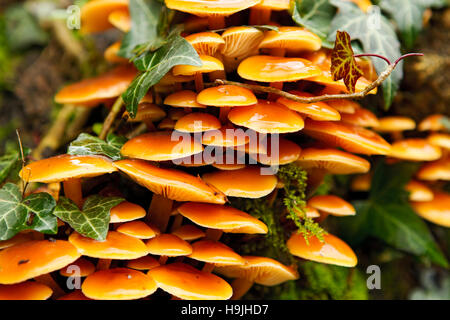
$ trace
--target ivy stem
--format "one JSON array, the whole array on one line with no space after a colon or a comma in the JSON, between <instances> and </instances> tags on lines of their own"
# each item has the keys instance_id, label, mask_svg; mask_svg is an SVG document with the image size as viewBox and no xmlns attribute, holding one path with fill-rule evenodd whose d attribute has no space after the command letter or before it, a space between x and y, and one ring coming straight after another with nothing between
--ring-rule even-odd
<instances>
[{"instance_id":1,"label":"ivy stem","mask_svg":"<svg viewBox=\"0 0 450 320\"><path fill-rule=\"evenodd\" d=\"M394 65L396 65L402 60L407 57L414 56L422 56L425 54L421 53L410 53L403 55L397 59L394 63Z\"/></svg>"},{"instance_id":2,"label":"ivy stem","mask_svg":"<svg viewBox=\"0 0 450 320\"><path fill-rule=\"evenodd\" d=\"M362 54L358 54L354 55L355 59L357 57L368 57L366 56L376 57L382 59L386 61L389 66L391 63L389 59L381 55L375 54L364 53Z\"/></svg>"},{"instance_id":3,"label":"ivy stem","mask_svg":"<svg viewBox=\"0 0 450 320\"><path fill-rule=\"evenodd\" d=\"M108 115L104 121L101 133L100 132L99 138L103 140L105 139L114 121L121 110L124 102L121 96L119 96L112 107Z\"/></svg>"}]
</instances>

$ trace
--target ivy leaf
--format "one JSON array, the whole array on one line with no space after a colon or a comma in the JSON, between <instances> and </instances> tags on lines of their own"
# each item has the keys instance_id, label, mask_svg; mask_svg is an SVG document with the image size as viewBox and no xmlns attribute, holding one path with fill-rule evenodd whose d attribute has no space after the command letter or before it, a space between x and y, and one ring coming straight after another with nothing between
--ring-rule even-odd
<instances>
[{"instance_id":1,"label":"ivy leaf","mask_svg":"<svg viewBox=\"0 0 450 320\"><path fill-rule=\"evenodd\" d=\"M10 153L4 155L4 156L0 157L0 183L4 181L8 175L11 170L12 170L19 160L19 152L15 151Z\"/></svg>"},{"instance_id":2,"label":"ivy leaf","mask_svg":"<svg viewBox=\"0 0 450 320\"><path fill-rule=\"evenodd\" d=\"M11 183L7 183L0 190L0 240L5 240L9 239L19 232L22 225L26 222L27 216L27 211L25 207L21 205L22 196L20 191L17 185Z\"/></svg>"},{"instance_id":3,"label":"ivy leaf","mask_svg":"<svg viewBox=\"0 0 450 320\"><path fill-rule=\"evenodd\" d=\"M329 0L292 0L290 9L293 20L299 25L304 27L311 31L320 37L323 41L322 45L328 48L332 48L332 43L327 41L327 35L329 34L331 22L336 12L335 7L330 4Z\"/></svg>"},{"instance_id":4,"label":"ivy leaf","mask_svg":"<svg viewBox=\"0 0 450 320\"><path fill-rule=\"evenodd\" d=\"M343 79L346 86L350 93L354 93L357 80L363 75L363 73L358 66L354 57L354 53L351 45L350 38L349 34L344 31L337 31L335 43L334 48L332 52L331 59L331 72L333 76L334 81L339 81L337 80Z\"/></svg>"},{"instance_id":5,"label":"ivy leaf","mask_svg":"<svg viewBox=\"0 0 450 320\"><path fill-rule=\"evenodd\" d=\"M135 118L139 101L142 99L151 87L159 82L161 78L175 66L181 64L186 65L201 66L201 61L195 49L179 34L179 29L171 32L167 39L166 44L154 52L147 52L137 58L134 62L136 66L142 73L136 77L122 96L126 105L130 117Z\"/></svg>"},{"instance_id":6,"label":"ivy leaf","mask_svg":"<svg viewBox=\"0 0 450 320\"><path fill-rule=\"evenodd\" d=\"M56 205L56 202L52 196L47 193L44 192L40 193L32 194L25 198L22 204L28 211L28 217L32 214L31 220L31 224L25 224L22 228L22 230L27 230L29 229L48 234L56 234L58 228L57 223L57 219L55 215L53 215L53 211ZM29 219L27 217L27 222Z\"/></svg>"},{"instance_id":7,"label":"ivy leaf","mask_svg":"<svg viewBox=\"0 0 450 320\"><path fill-rule=\"evenodd\" d=\"M133 51L137 46L142 44L156 41L158 38L158 21L164 6L162 2L155 0L130 0L129 4L129 8L131 19L131 30L125 35L118 53L121 56L127 58L132 58L134 55Z\"/></svg>"},{"instance_id":8,"label":"ivy leaf","mask_svg":"<svg viewBox=\"0 0 450 320\"><path fill-rule=\"evenodd\" d=\"M107 235L110 219L110 209L124 201L124 199L116 197L103 197L96 195L94 195L87 198L81 211L74 202L67 198L61 197L54 211L54 215L70 225L77 232L85 236L95 240L104 241Z\"/></svg>"},{"instance_id":9,"label":"ivy leaf","mask_svg":"<svg viewBox=\"0 0 450 320\"><path fill-rule=\"evenodd\" d=\"M94 136L90 135L86 133L81 133L76 140L72 141L68 149L68 154L75 155L104 155L110 158L115 161L122 159L120 152L122 146L128 140L124 137L112 134L108 134L106 141Z\"/></svg>"},{"instance_id":10,"label":"ivy leaf","mask_svg":"<svg viewBox=\"0 0 450 320\"><path fill-rule=\"evenodd\" d=\"M353 203L357 212L356 217L350 217L340 225L346 239L353 243L358 243L370 236L377 238L398 249L419 256L424 257L441 266L448 266L447 260L435 242L425 222L413 211L408 202L408 193L403 189L417 168L417 164L403 163L388 166L382 162L375 169L369 199L365 201L358 201Z\"/></svg>"},{"instance_id":11,"label":"ivy leaf","mask_svg":"<svg viewBox=\"0 0 450 320\"><path fill-rule=\"evenodd\" d=\"M331 24L331 31L328 38L331 41L335 39L338 30L344 30L349 33L352 40L359 40L365 52L384 56L394 62L401 55L400 48L400 44L396 35L392 24L382 15L374 17L370 11L366 14L353 3L348 1L338 0L328 0L339 9ZM403 76L402 67L402 61L386 80L382 83L385 109L389 108L399 87L400 82ZM385 61L376 58L372 58L375 67L378 73L384 71L386 67ZM376 10L371 10L371 12L376 12Z\"/></svg>"}]
</instances>

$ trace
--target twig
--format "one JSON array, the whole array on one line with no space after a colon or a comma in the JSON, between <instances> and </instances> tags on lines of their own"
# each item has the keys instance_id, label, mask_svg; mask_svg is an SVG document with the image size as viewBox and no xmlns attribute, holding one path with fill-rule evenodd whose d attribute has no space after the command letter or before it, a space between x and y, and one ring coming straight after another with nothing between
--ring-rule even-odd
<instances>
[{"instance_id":1,"label":"twig","mask_svg":"<svg viewBox=\"0 0 450 320\"><path fill-rule=\"evenodd\" d=\"M119 96L112 107L108 115L104 121L101 133L100 132L99 138L104 140L106 137L111 127L117 116L121 110L124 102L121 96Z\"/></svg>"},{"instance_id":2,"label":"twig","mask_svg":"<svg viewBox=\"0 0 450 320\"><path fill-rule=\"evenodd\" d=\"M16 133L18 140L20 153L21 157L22 167L22 172L24 173L23 169L24 169L26 163L25 162L23 148L22 141L20 135L19 129L16 129ZM28 178L27 178L25 183L25 179L21 179L22 185L22 197L24 194L28 184Z\"/></svg>"},{"instance_id":3,"label":"twig","mask_svg":"<svg viewBox=\"0 0 450 320\"><path fill-rule=\"evenodd\" d=\"M370 91L379 86L387 79L401 60L410 56L421 56L424 54L418 53L411 53L402 56L393 63L390 63L386 69L382 72L380 74L377 79L370 84L362 91L354 93L326 95L311 97L302 97L271 87L247 84L219 79L212 83L205 84L206 86L233 85L242 87L252 91L275 94L290 100L302 103L311 103L339 99L361 99L368 95Z\"/></svg>"}]
</instances>

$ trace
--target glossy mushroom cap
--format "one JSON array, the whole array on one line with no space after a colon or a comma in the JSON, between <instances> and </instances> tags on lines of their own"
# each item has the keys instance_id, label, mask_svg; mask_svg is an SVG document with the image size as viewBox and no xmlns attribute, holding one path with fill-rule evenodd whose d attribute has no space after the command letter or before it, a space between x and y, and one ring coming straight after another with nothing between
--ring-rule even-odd
<instances>
[{"instance_id":1,"label":"glossy mushroom cap","mask_svg":"<svg viewBox=\"0 0 450 320\"><path fill-rule=\"evenodd\" d=\"M152 227L142 221L134 221L130 222L127 222L120 225L116 230L116 231L136 238L141 239L149 239L153 238L159 234L159 231L156 227Z\"/></svg>"},{"instance_id":2,"label":"glossy mushroom cap","mask_svg":"<svg viewBox=\"0 0 450 320\"><path fill-rule=\"evenodd\" d=\"M159 266L160 266L160 264L158 260L148 255L140 258L131 260L127 262L126 267L129 268L139 270L150 270Z\"/></svg>"},{"instance_id":3,"label":"glossy mushroom cap","mask_svg":"<svg viewBox=\"0 0 450 320\"><path fill-rule=\"evenodd\" d=\"M86 278L82 285L82 290L83 294L92 299L101 300L130 300L142 298L152 294L157 288L155 281L149 276L139 271L125 268L116 268L112 269L98 271Z\"/></svg>"},{"instance_id":4,"label":"glossy mushroom cap","mask_svg":"<svg viewBox=\"0 0 450 320\"><path fill-rule=\"evenodd\" d=\"M260 163L267 165L283 165L291 163L296 161L300 157L302 150L297 144L289 140L280 137L277 144L273 143L271 139L268 139L267 154L258 154L257 158Z\"/></svg>"},{"instance_id":5,"label":"glossy mushroom cap","mask_svg":"<svg viewBox=\"0 0 450 320\"><path fill-rule=\"evenodd\" d=\"M442 133L431 133L427 138L428 141L432 144L441 148L449 150L450 148L450 134Z\"/></svg>"},{"instance_id":6,"label":"glossy mushroom cap","mask_svg":"<svg viewBox=\"0 0 450 320\"><path fill-rule=\"evenodd\" d=\"M162 195L167 198L178 201L195 201L224 204L226 198L224 194L216 189L211 187L199 178L178 170L159 168L145 161L139 160L122 160L114 163L117 168L125 173L138 183L153 192Z\"/></svg>"},{"instance_id":7,"label":"glossy mushroom cap","mask_svg":"<svg viewBox=\"0 0 450 320\"><path fill-rule=\"evenodd\" d=\"M204 133L202 137L202 144L210 146L223 147L234 147L246 145L250 139L248 135L241 129L236 129L231 125L225 125L220 128L221 129L209 131Z\"/></svg>"},{"instance_id":8,"label":"glossy mushroom cap","mask_svg":"<svg viewBox=\"0 0 450 320\"><path fill-rule=\"evenodd\" d=\"M110 210L110 223L119 223L131 221L135 220L140 219L146 216L146 213L145 209L138 205L125 201L123 201L118 205L114 207Z\"/></svg>"},{"instance_id":9,"label":"glossy mushroom cap","mask_svg":"<svg viewBox=\"0 0 450 320\"><path fill-rule=\"evenodd\" d=\"M178 76L178 75L187 76L195 75L197 73L211 73L209 72L224 70L224 67L222 62L216 58L211 56L204 55L200 55L200 59L202 63L202 66L183 65L179 65L175 66L172 70L173 75Z\"/></svg>"},{"instance_id":10,"label":"glossy mushroom cap","mask_svg":"<svg viewBox=\"0 0 450 320\"><path fill-rule=\"evenodd\" d=\"M450 194L442 192L435 192L433 200L429 201L416 201L411 203L413 208L419 216L435 224L449 228L450 226Z\"/></svg>"},{"instance_id":11,"label":"glossy mushroom cap","mask_svg":"<svg viewBox=\"0 0 450 320\"><path fill-rule=\"evenodd\" d=\"M431 189L429 188L424 184L415 180L412 180L408 182L408 183L405 187L406 190L410 193L409 196L409 200L412 201L429 201L433 200L434 196L434 195Z\"/></svg>"},{"instance_id":12,"label":"glossy mushroom cap","mask_svg":"<svg viewBox=\"0 0 450 320\"><path fill-rule=\"evenodd\" d=\"M288 10L290 7L290 1L288 0L263 0L258 4L253 7L253 8L258 9L268 9L276 11Z\"/></svg>"},{"instance_id":13,"label":"glossy mushroom cap","mask_svg":"<svg viewBox=\"0 0 450 320\"><path fill-rule=\"evenodd\" d=\"M79 82L66 86L55 95L55 102L62 104L72 104L90 106L95 106L112 98L118 97L120 95L126 90L136 75L136 70L132 67L127 65L123 66L119 66L114 69L94 78L85 79Z\"/></svg>"},{"instance_id":14,"label":"glossy mushroom cap","mask_svg":"<svg viewBox=\"0 0 450 320\"><path fill-rule=\"evenodd\" d=\"M310 61L302 58L291 58L268 56L261 55L250 57L241 62L237 70L239 75L244 79L262 82L276 82L295 81L319 75L321 71L318 67L314 66Z\"/></svg>"},{"instance_id":15,"label":"glossy mushroom cap","mask_svg":"<svg viewBox=\"0 0 450 320\"><path fill-rule=\"evenodd\" d=\"M128 60L118 55L121 45L121 41L118 41L109 46L104 52L104 56L105 60L111 63L118 63L120 64L124 63L128 63Z\"/></svg>"},{"instance_id":16,"label":"glossy mushroom cap","mask_svg":"<svg viewBox=\"0 0 450 320\"><path fill-rule=\"evenodd\" d=\"M131 19L129 11L121 9L122 10L116 10L110 13L108 17L108 21L116 28L125 33L130 31L131 27Z\"/></svg>"},{"instance_id":17,"label":"glossy mushroom cap","mask_svg":"<svg viewBox=\"0 0 450 320\"><path fill-rule=\"evenodd\" d=\"M419 123L418 129L421 131L440 131L444 129L444 122L449 120L449 118L441 114L435 114L427 117Z\"/></svg>"},{"instance_id":18,"label":"glossy mushroom cap","mask_svg":"<svg viewBox=\"0 0 450 320\"><path fill-rule=\"evenodd\" d=\"M421 167L416 174L418 179L422 180L431 181L442 180L446 181L450 181L450 158L446 158L448 159L444 159L424 164Z\"/></svg>"},{"instance_id":19,"label":"glossy mushroom cap","mask_svg":"<svg viewBox=\"0 0 450 320\"><path fill-rule=\"evenodd\" d=\"M227 16L237 12L242 11L257 4L262 0L165 0L166 6L170 9L176 10L193 14L199 16L222 15Z\"/></svg>"},{"instance_id":20,"label":"glossy mushroom cap","mask_svg":"<svg viewBox=\"0 0 450 320\"><path fill-rule=\"evenodd\" d=\"M201 32L186 36L185 38L194 48L198 54L203 55L214 56L219 48L225 43L222 37L218 34L214 32Z\"/></svg>"},{"instance_id":21,"label":"glossy mushroom cap","mask_svg":"<svg viewBox=\"0 0 450 320\"><path fill-rule=\"evenodd\" d=\"M232 295L232 288L226 281L210 273L200 271L189 265L182 263L175 263L171 264L165 265L150 270L148 273L156 282L159 288L179 298L189 300L228 300Z\"/></svg>"},{"instance_id":22,"label":"glossy mushroom cap","mask_svg":"<svg viewBox=\"0 0 450 320\"><path fill-rule=\"evenodd\" d=\"M354 114L357 110L361 108L360 104L354 101L346 99L340 99L336 100L329 100L326 102L329 106L333 108L342 114ZM327 94L327 92L323 92L320 94Z\"/></svg>"},{"instance_id":23,"label":"glossy mushroom cap","mask_svg":"<svg viewBox=\"0 0 450 320\"><path fill-rule=\"evenodd\" d=\"M33 162L26 166L19 172L19 176L25 181L30 182L37 182L48 183L64 181L72 178L93 177L100 175L117 171L117 169L112 165L112 161L106 157L98 156L74 156L65 154Z\"/></svg>"},{"instance_id":24,"label":"glossy mushroom cap","mask_svg":"<svg viewBox=\"0 0 450 320\"><path fill-rule=\"evenodd\" d=\"M122 117L127 117L127 121L132 122L140 122L148 120L146 121L156 122L161 120L166 117L166 112L160 107L159 106L152 103L146 102L141 102L138 106L136 117L134 118L129 117L129 115L127 111L125 111Z\"/></svg>"},{"instance_id":25,"label":"glossy mushroom cap","mask_svg":"<svg viewBox=\"0 0 450 320\"><path fill-rule=\"evenodd\" d=\"M31 281L24 282L10 285L0 285L0 300L47 300L53 294L52 289L45 285L37 282Z\"/></svg>"},{"instance_id":26,"label":"glossy mushroom cap","mask_svg":"<svg viewBox=\"0 0 450 320\"><path fill-rule=\"evenodd\" d=\"M333 195L317 195L308 200L308 205L320 211L328 213L332 215L339 216L351 216L356 214L354 207L349 203L341 198Z\"/></svg>"},{"instance_id":27,"label":"glossy mushroom cap","mask_svg":"<svg viewBox=\"0 0 450 320\"><path fill-rule=\"evenodd\" d=\"M413 161L431 161L439 159L442 154L440 147L430 144L426 139L412 138L410 139L406 139L399 141L393 142L391 150L389 156L394 158Z\"/></svg>"},{"instance_id":28,"label":"glossy mushroom cap","mask_svg":"<svg viewBox=\"0 0 450 320\"><path fill-rule=\"evenodd\" d=\"M366 174L358 175L352 180L351 189L352 191L359 192L367 192L370 190L371 184L372 176L371 172Z\"/></svg>"},{"instance_id":29,"label":"glossy mushroom cap","mask_svg":"<svg viewBox=\"0 0 450 320\"><path fill-rule=\"evenodd\" d=\"M277 178L273 175L265 175L261 174L261 167L245 167L247 168L229 171L217 171L204 174L203 178L205 182L213 186L228 196L248 198L261 198L271 193L275 189L277 182Z\"/></svg>"},{"instance_id":30,"label":"glossy mushroom cap","mask_svg":"<svg viewBox=\"0 0 450 320\"><path fill-rule=\"evenodd\" d=\"M180 256L184 256L188 255L192 253L192 248L190 244L184 240L173 234L161 234L156 237L151 239L146 243L147 247L149 253L153 255L166 256L173 257Z\"/></svg>"},{"instance_id":31,"label":"glossy mushroom cap","mask_svg":"<svg viewBox=\"0 0 450 320\"><path fill-rule=\"evenodd\" d=\"M268 232L267 226L262 222L248 214L232 207L212 204L190 202L182 205L178 208L179 213L196 224L207 228L224 230L224 232L233 233L264 234Z\"/></svg>"},{"instance_id":32,"label":"glossy mushroom cap","mask_svg":"<svg viewBox=\"0 0 450 320\"><path fill-rule=\"evenodd\" d=\"M296 132L303 129L304 125L303 117L283 105L271 101L259 100L257 104L254 105L241 107L232 109L228 115L228 119L234 124L248 128L261 133L285 133Z\"/></svg>"},{"instance_id":33,"label":"glossy mushroom cap","mask_svg":"<svg viewBox=\"0 0 450 320\"><path fill-rule=\"evenodd\" d=\"M357 108L354 113L350 114L343 113L341 116L341 121L348 124L355 125L363 127L376 127L376 129L379 125L379 121L375 114L368 110L363 108Z\"/></svg>"},{"instance_id":34,"label":"glossy mushroom cap","mask_svg":"<svg viewBox=\"0 0 450 320\"><path fill-rule=\"evenodd\" d=\"M334 80L330 70L330 66L328 65L324 67L322 66L319 67L322 69L320 74L312 76L307 79L309 81L316 82L322 85L326 86L327 89L333 90L334 93L348 93L348 90L343 80L335 81ZM368 86L372 83L364 77L360 77L357 81L355 87L355 92L359 92L364 90ZM377 94L377 88L373 88L368 94Z\"/></svg>"},{"instance_id":35,"label":"glossy mushroom cap","mask_svg":"<svg viewBox=\"0 0 450 320\"><path fill-rule=\"evenodd\" d=\"M82 7L81 12L81 31L84 33L91 33L100 32L108 29L113 27L109 21L108 18L111 13L118 10L128 10L128 0L98 0L88 2Z\"/></svg>"},{"instance_id":36,"label":"glossy mushroom cap","mask_svg":"<svg viewBox=\"0 0 450 320\"><path fill-rule=\"evenodd\" d=\"M279 27L278 30L273 30L267 31L263 40L260 44L260 48L283 48L288 50L286 51L292 51L296 52L305 51L315 51L321 49L322 42L320 38L315 34L303 28L299 27Z\"/></svg>"},{"instance_id":37,"label":"glossy mushroom cap","mask_svg":"<svg viewBox=\"0 0 450 320\"><path fill-rule=\"evenodd\" d=\"M206 106L197 102L197 93L194 92L189 90L183 90L171 94L166 97L164 101L164 104L169 105L173 107L177 107L198 108L206 108Z\"/></svg>"},{"instance_id":38,"label":"glossy mushroom cap","mask_svg":"<svg viewBox=\"0 0 450 320\"><path fill-rule=\"evenodd\" d=\"M22 243L27 242L33 240L43 240L45 235L39 232L38 232L26 230L16 234L15 236L7 240L4 240L0 241L0 250L3 249Z\"/></svg>"},{"instance_id":39,"label":"glossy mushroom cap","mask_svg":"<svg viewBox=\"0 0 450 320\"><path fill-rule=\"evenodd\" d=\"M330 264L347 267L354 267L357 263L357 257L351 248L344 242L338 238L330 234L324 235L324 242L321 242L316 236L309 237L309 243L308 245L302 234L294 233L288 241L287 246L290 252L295 256L308 260L317 261L315 262Z\"/></svg>"},{"instance_id":40,"label":"glossy mushroom cap","mask_svg":"<svg viewBox=\"0 0 450 320\"><path fill-rule=\"evenodd\" d=\"M63 268L59 271L60 274L65 277L73 277L77 276L81 277L85 277L95 272L96 267L93 263L83 258L79 258L79 259Z\"/></svg>"},{"instance_id":41,"label":"glossy mushroom cap","mask_svg":"<svg viewBox=\"0 0 450 320\"><path fill-rule=\"evenodd\" d=\"M197 227L193 225L184 225L171 233L186 241L191 241L199 239L204 237L207 235L202 230Z\"/></svg>"},{"instance_id":42,"label":"glossy mushroom cap","mask_svg":"<svg viewBox=\"0 0 450 320\"><path fill-rule=\"evenodd\" d=\"M60 240L42 240L40 241L30 241L15 245L0 251L0 284L12 284L17 283L45 274L58 270L75 261L81 256L74 245L66 241Z\"/></svg>"},{"instance_id":43,"label":"glossy mushroom cap","mask_svg":"<svg viewBox=\"0 0 450 320\"><path fill-rule=\"evenodd\" d=\"M276 101L292 110L300 113L304 116L318 121L337 121L341 120L341 116L339 112L324 102L309 103L302 103L298 102L282 97L281 97ZM313 95L309 93L296 91L289 92L296 95L300 97L312 97Z\"/></svg>"},{"instance_id":44,"label":"glossy mushroom cap","mask_svg":"<svg viewBox=\"0 0 450 320\"><path fill-rule=\"evenodd\" d=\"M369 130L363 128L342 123L333 122L317 121L306 119L304 129L305 133L321 141L328 143L333 146L337 146L341 147L347 151L356 153L372 155L373 154L379 154L384 155L389 154L391 147L384 139L377 134Z\"/></svg>"},{"instance_id":45,"label":"glossy mushroom cap","mask_svg":"<svg viewBox=\"0 0 450 320\"><path fill-rule=\"evenodd\" d=\"M274 286L290 280L295 280L299 278L298 272L294 268L284 265L273 259L264 257L248 256L242 256L246 261L245 265L237 266L228 266L218 267L214 270L221 274L231 278L243 278L249 281L266 286Z\"/></svg>"},{"instance_id":46,"label":"glossy mushroom cap","mask_svg":"<svg viewBox=\"0 0 450 320\"><path fill-rule=\"evenodd\" d=\"M365 173L370 170L370 163L363 158L337 149L329 149L307 148L302 151L299 158L296 162L302 167L306 169L315 168L327 170L329 173L336 174L344 174Z\"/></svg>"},{"instance_id":47,"label":"glossy mushroom cap","mask_svg":"<svg viewBox=\"0 0 450 320\"><path fill-rule=\"evenodd\" d=\"M379 132L399 132L409 130L414 130L416 126L416 124L414 120L410 118L401 116L388 116L390 117L385 117L378 119L378 125L374 129Z\"/></svg>"},{"instance_id":48,"label":"glossy mushroom cap","mask_svg":"<svg viewBox=\"0 0 450 320\"><path fill-rule=\"evenodd\" d=\"M83 236L75 232L69 236L69 242L75 246L81 254L90 257L105 259L113 259L124 260L135 259L147 255L147 249L144 242L136 238L114 231L109 231L105 241L97 241Z\"/></svg>"},{"instance_id":49,"label":"glossy mushroom cap","mask_svg":"<svg viewBox=\"0 0 450 320\"><path fill-rule=\"evenodd\" d=\"M192 259L204 262L213 264L217 266L232 265L242 265L247 261L229 247L217 241L206 240L202 240L196 242L192 244L192 253L188 257Z\"/></svg>"},{"instance_id":50,"label":"glossy mushroom cap","mask_svg":"<svg viewBox=\"0 0 450 320\"><path fill-rule=\"evenodd\" d=\"M245 88L237 86L231 85L222 85L205 89L200 92L197 97L197 102L204 105L220 107L231 107L246 106L256 104L257 100L253 92Z\"/></svg>"},{"instance_id":51,"label":"glossy mushroom cap","mask_svg":"<svg viewBox=\"0 0 450 320\"><path fill-rule=\"evenodd\" d=\"M221 125L220 121L214 116L208 113L193 112L195 113L190 113L184 116L176 122L175 126L175 130L182 132L190 133L203 132L211 130L215 130L220 129Z\"/></svg>"}]
</instances>

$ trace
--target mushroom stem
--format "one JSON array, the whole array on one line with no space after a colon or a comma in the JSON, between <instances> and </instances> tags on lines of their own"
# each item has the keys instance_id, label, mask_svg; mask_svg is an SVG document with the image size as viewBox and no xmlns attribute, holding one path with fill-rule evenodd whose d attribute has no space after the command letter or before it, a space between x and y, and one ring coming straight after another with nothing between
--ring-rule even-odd
<instances>
[{"instance_id":1,"label":"mushroom stem","mask_svg":"<svg viewBox=\"0 0 450 320\"><path fill-rule=\"evenodd\" d=\"M215 266L213 263L205 263L202 269L203 272L210 273L214 270Z\"/></svg>"},{"instance_id":2,"label":"mushroom stem","mask_svg":"<svg viewBox=\"0 0 450 320\"><path fill-rule=\"evenodd\" d=\"M109 132L110 129L117 116L120 112L122 108L123 104L123 100L121 96L119 96L112 107L108 115L104 121L101 133L100 132L99 138L104 140Z\"/></svg>"},{"instance_id":3,"label":"mushroom stem","mask_svg":"<svg viewBox=\"0 0 450 320\"><path fill-rule=\"evenodd\" d=\"M320 223L322 222L328 217L329 213L321 211L320 212L320 218L319 216L316 220L315 218L316 222Z\"/></svg>"},{"instance_id":4,"label":"mushroom stem","mask_svg":"<svg viewBox=\"0 0 450 320\"><path fill-rule=\"evenodd\" d=\"M272 82L271 84L270 82L270 87L271 87L278 90L282 91L283 87L283 82ZM272 101L277 99L278 97L278 95L274 93L269 93L268 97L269 98L267 99Z\"/></svg>"},{"instance_id":5,"label":"mushroom stem","mask_svg":"<svg viewBox=\"0 0 450 320\"><path fill-rule=\"evenodd\" d=\"M322 183L327 171L322 169L316 168L312 168L314 169L310 169L306 170L308 179L307 182L307 193L306 191L307 196L309 196L313 194L316 190Z\"/></svg>"},{"instance_id":6,"label":"mushroom stem","mask_svg":"<svg viewBox=\"0 0 450 320\"><path fill-rule=\"evenodd\" d=\"M273 56L284 57L286 53L286 49L284 48L272 48L270 51L270 55Z\"/></svg>"},{"instance_id":7,"label":"mushroom stem","mask_svg":"<svg viewBox=\"0 0 450 320\"><path fill-rule=\"evenodd\" d=\"M154 194L149 208L148 213L146 218L147 222L152 223L158 227L161 232L163 232L166 230L172 209L173 201L162 196L157 194Z\"/></svg>"},{"instance_id":8,"label":"mushroom stem","mask_svg":"<svg viewBox=\"0 0 450 320\"><path fill-rule=\"evenodd\" d=\"M398 141L403 139L403 133L400 131L395 131L391 133L391 137L393 141Z\"/></svg>"},{"instance_id":9,"label":"mushroom stem","mask_svg":"<svg viewBox=\"0 0 450 320\"><path fill-rule=\"evenodd\" d=\"M147 119L143 121L145 124L147 128L148 133L149 132L153 132L156 131L155 125L153 123L150 119Z\"/></svg>"},{"instance_id":10,"label":"mushroom stem","mask_svg":"<svg viewBox=\"0 0 450 320\"><path fill-rule=\"evenodd\" d=\"M223 125L224 124L227 122L228 122L228 115L232 108L230 107L221 107L219 113L219 119Z\"/></svg>"},{"instance_id":11,"label":"mushroom stem","mask_svg":"<svg viewBox=\"0 0 450 320\"><path fill-rule=\"evenodd\" d=\"M73 201L79 208L81 208L83 203L82 190L81 182L81 178L73 178L63 182L64 193L66 197Z\"/></svg>"},{"instance_id":12,"label":"mushroom stem","mask_svg":"<svg viewBox=\"0 0 450 320\"><path fill-rule=\"evenodd\" d=\"M171 227L171 232L173 232L180 228L182 224L183 220L183 216L181 214L177 214L175 217Z\"/></svg>"},{"instance_id":13,"label":"mushroom stem","mask_svg":"<svg viewBox=\"0 0 450 320\"><path fill-rule=\"evenodd\" d=\"M261 25L268 24L270 21L271 13L271 9L263 9L251 8L250 11L249 24L252 25Z\"/></svg>"},{"instance_id":14,"label":"mushroom stem","mask_svg":"<svg viewBox=\"0 0 450 320\"><path fill-rule=\"evenodd\" d=\"M160 265L164 265L167 261L168 260L168 256L160 256L160 257L159 261Z\"/></svg>"},{"instance_id":15,"label":"mushroom stem","mask_svg":"<svg viewBox=\"0 0 450 320\"><path fill-rule=\"evenodd\" d=\"M231 298L231 300L238 300L242 298L250 289L253 285L253 282L243 278L236 278L231 284L231 285L233 289L233 294Z\"/></svg>"},{"instance_id":16,"label":"mushroom stem","mask_svg":"<svg viewBox=\"0 0 450 320\"><path fill-rule=\"evenodd\" d=\"M219 229L207 229L206 232L206 238L213 241L218 241L221 237L223 233L223 231Z\"/></svg>"},{"instance_id":17,"label":"mushroom stem","mask_svg":"<svg viewBox=\"0 0 450 320\"><path fill-rule=\"evenodd\" d=\"M52 277L50 273L47 273L34 278L34 280L45 285L46 285L52 289L53 291L52 297L55 298L65 295L65 293Z\"/></svg>"},{"instance_id":18,"label":"mushroom stem","mask_svg":"<svg viewBox=\"0 0 450 320\"><path fill-rule=\"evenodd\" d=\"M194 77L196 90L198 92L202 91L204 89L203 74L199 72L197 72Z\"/></svg>"},{"instance_id":19,"label":"mushroom stem","mask_svg":"<svg viewBox=\"0 0 450 320\"><path fill-rule=\"evenodd\" d=\"M112 260L113 259L99 259L97 263L96 269L99 270L108 270L110 267Z\"/></svg>"},{"instance_id":20,"label":"mushroom stem","mask_svg":"<svg viewBox=\"0 0 450 320\"><path fill-rule=\"evenodd\" d=\"M208 17L209 29L212 30L222 29L225 28L226 24L225 23L225 17L221 15L212 15Z\"/></svg>"}]
</instances>

